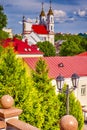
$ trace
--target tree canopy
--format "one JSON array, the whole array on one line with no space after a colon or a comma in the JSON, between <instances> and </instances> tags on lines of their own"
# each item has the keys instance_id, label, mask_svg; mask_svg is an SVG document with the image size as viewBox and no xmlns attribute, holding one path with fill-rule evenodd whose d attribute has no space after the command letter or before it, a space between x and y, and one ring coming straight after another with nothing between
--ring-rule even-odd
<instances>
[{"instance_id":1,"label":"tree canopy","mask_svg":"<svg viewBox=\"0 0 87 130\"><path fill-rule=\"evenodd\" d=\"M9 34L6 32L2 30L0 30L0 44L3 44L3 41L1 41L9 37Z\"/></svg>"},{"instance_id":2,"label":"tree canopy","mask_svg":"<svg viewBox=\"0 0 87 130\"><path fill-rule=\"evenodd\" d=\"M76 55L83 52L87 51L87 37L84 36L84 37L80 35L75 35L67 34L61 35L63 34L56 34L55 37L56 42L58 40L64 40L62 43L61 47L60 45L59 55L62 56L71 56Z\"/></svg>"},{"instance_id":3,"label":"tree canopy","mask_svg":"<svg viewBox=\"0 0 87 130\"><path fill-rule=\"evenodd\" d=\"M22 62L21 59L17 59L13 51L14 50L10 48L6 48L6 49L2 51L0 59L0 98L3 95L7 94L11 95L14 99L15 101L15 105L16 105L20 106L22 102L25 102L23 101L27 98L28 90L29 82L28 82L29 80L26 75L26 72Z\"/></svg>"},{"instance_id":4,"label":"tree canopy","mask_svg":"<svg viewBox=\"0 0 87 130\"><path fill-rule=\"evenodd\" d=\"M0 5L0 30L2 30L5 26L6 28L7 22L7 17L4 13L4 9L3 6Z\"/></svg>"},{"instance_id":5,"label":"tree canopy","mask_svg":"<svg viewBox=\"0 0 87 130\"><path fill-rule=\"evenodd\" d=\"M46 42L38 42L37 44L40 49L44 54L44 56L55 56L56 55L56 51L54 46L52 45L53 44L48 41L44 41Z\"/></svg>"},{"instance_id":6,"label":"tree canopy","mask_svg":"<svg viewBox=\"0 0 87 130\"><path fill-rule=\"evenodd\" d=\"M29 103L30 105L29 100L30 100L29 98L27 102L28 104L24 110L25 116L24 114L22 118L25 119L26 117L26 121L31 123L31 124L36 126L42 129L43 130L57 130L58 128L58 121L59 103L55 92L55 88L52 86L51 81L48 77L48 69L46 68L46 64L44 60L40 59L39 60L36 65L36 68L34 72L32 72L33 84L34 89L36 89L36 93L33 94L32 104L30 107ZM27 112L26 110L27 108Z\"/></svg>"}]
</instances>

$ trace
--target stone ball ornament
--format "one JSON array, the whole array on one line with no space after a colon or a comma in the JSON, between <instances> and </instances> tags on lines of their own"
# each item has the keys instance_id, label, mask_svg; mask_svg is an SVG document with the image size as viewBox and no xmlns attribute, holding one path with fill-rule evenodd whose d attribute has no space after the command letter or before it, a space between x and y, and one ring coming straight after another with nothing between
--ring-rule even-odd
<instances>
[{"instance_id":1,"label":"stone ball ornament","mask_svg":"<svg viewBox=\"0 0 87 130\"><path fill-rule=\"evenodd\" d=\"M78 130L78 123L75 117L71 115L67 115L63 116L60 120L60 125L59 123L60 127L60 130Z\"/></svg>"},{"instance_id":2,"label":"stone ball ornament","mask_svg":"<svg viewBox=\"0 0 87 130\"><path fill-rule=\"evenodd\" d=\"M14 99L9 95L5 95L1 97L0 101L2 108L7 109L12 107L14 103Z\"/></svg>"}]
</instances>

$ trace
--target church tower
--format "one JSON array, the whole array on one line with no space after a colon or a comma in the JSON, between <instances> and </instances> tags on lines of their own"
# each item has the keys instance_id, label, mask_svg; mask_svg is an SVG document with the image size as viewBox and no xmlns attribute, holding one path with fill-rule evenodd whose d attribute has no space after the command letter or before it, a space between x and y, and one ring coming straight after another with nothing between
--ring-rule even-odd
<instances>
[{"instance_id":1,"label":"church tower","mask_svg":"<svg viewBox=\"0 0 87 130\"><path fill-rule=\"evenodd\" d=\"M42 3L42 9L40 15L40 24L46 24L46 17L43 7L43 1Z\"/></svg>"},{"instance_id":2,"label":"church tower","mask_svg":"<svg viewBox=\"0 0 87 130\"><path fill-rule=\"evenodd\" d=\"M25 28L25 16L23 16L22 23L23 25L22 30L22 34L24 34Z\"/></svg>"},{"instance_id":3,"label":"church tower","mask_svg":"<svg viewBox=\"0 0 87 130\"><path fill-rule=\"evenodd\" d=\"M51 0L50 3L50 8L47 15L47 29L49 32L50 33L54 32L54 16L53 11L51 7Z\"/></svg>"}]
</instances>

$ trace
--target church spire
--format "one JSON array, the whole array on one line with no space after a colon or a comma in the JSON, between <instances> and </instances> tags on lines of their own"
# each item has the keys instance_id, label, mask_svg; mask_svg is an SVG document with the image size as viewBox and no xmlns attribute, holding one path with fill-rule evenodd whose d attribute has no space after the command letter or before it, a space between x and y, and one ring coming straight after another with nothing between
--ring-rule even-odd
<instances>
[{"instance_id":1,"label":"church spire","mask_svg":"<svg viewBox=\"0 0 87 130\"><path fill-rule=\"evenodd\" d=\"M40 18L42 16L45 16L45 13L43 7L44 3L42 1L42 10L40 14Z\"/></svg>"},{"instance_id":2,"label":"church spire","mask_svg":"<svg viewBox=\"0 0 87 130\"><path fill-rule=\"evenodd\" d=\"M44 3L42 1L42 9L40 15L40 24L45 24L46 20L45 12L44 11L43 7Z\"/></svg>"},{"instance_id":3,"label":"church spire","mask_svg":"<svg viewBox=\"0 0 87 130\"><path fill-rule=\"evenodd\" d=\"M51 0L50 1L50 10L51 8Z\"/></svg>"},{"instance_id":4,"label":"church spire","mask_svg":"<svg viewBox=\"0 0 87 130\"><path fill-rule=\"evenodd\" d=\"M50 1L50 8L48 12L48 15L53 15L53 13L51 5L51 0Z\"/></svg>"},{"instance_id":5,"label":"church spire","mask_svg":"<svg viewBox=\"0 0 87 130\"><path fill-rule=\"evenodd\" d=\"M50 1L50 8L47 15L47 19L48 23L47 24L47 28L49 32L54 32L54 16L53 11L51 7L51 0Z\"/></svg>"}]
</instances>

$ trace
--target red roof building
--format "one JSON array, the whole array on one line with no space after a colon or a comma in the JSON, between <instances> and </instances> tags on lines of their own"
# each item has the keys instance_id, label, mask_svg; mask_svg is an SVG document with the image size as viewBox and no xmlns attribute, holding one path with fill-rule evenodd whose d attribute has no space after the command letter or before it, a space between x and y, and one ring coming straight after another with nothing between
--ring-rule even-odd
<instances>
[{"instance_id":1,"label":"red roof building","mask_svg":"<svg viewBox=\"0 0 87 130\"><path fill-rule=\"evenodd\" d=\"M47 65L49 70L49 77L50 77L54 79L60 74L67 78L70 77L71 77L72 73L76 73L80 76L87 76L87 57L83 56L85 57L76 56L72 56L64 57L54 56L56 57L42 57L46 62ZM38 58L24 58L24 60L28 65L28 66L34 70L35 68L36 62L40 59Z\"/></svg>"},{"instance_id":2,"label":"red roof building","mask_svg":"<svg viewBox=\"0 0 87 130\"><path fill-rule=\"evenodd\" d=\"M42 5L42 9L40 13L38 21L37 19L36 22L33 23L31 20L27 19L23 16L23 21L22 19L23 24L22 24L23 26L22 27L23 33L22 31L23 39L22 39L23 41L27 39L28 41L28 43L35 44L38 42L41 42L48 41L54 45L54 16L53 11L51 7L51 1L50 3L50 7L48 11L47 15L45 15L45 12L43 8L43 3Z\"/></svg>"},{"instance_id":3,"label":"red roof building","mask_svg":"<svg viewBox=\"0 0 87 130\"><path fill-rule=\"evenodd\" d=\"M49 30L48 32L46 26L42 25L32 25L32 28L35 33L40 34L49 34Z\"/></svg>"},{"instance_id":4,"label":"red roof building","mask_svg":"<svg viewBox=\"0 0 87 130\"><path fill-rule=\"evenodd\" d=\"M55 86L55 91L57 92L58 90L56 85L56 81L57 75L58 77L60 73L63 77L64 75L64 83L69 85L70 88L72 85L71 78L70 78L73 73L74 73L78 74L80 78L79 79L79 83L77 87L74 92L75 92L75 95L80 102L82 106L87 106L87 56L74 56L62 57L56 56L54 57L42 57L45 61L49 70L48 76L53 79L52 81L52 85ZM31 69L35 70L36 62L40 59L38 58L24 58L24 60Z\"/></svg>"},{"instance_id":5,"label":"red roof building","mask_svg":"<svg viewBox=\"0 0 87 130\"><path fill-rule=\"evenodd\" d=\"M77 55L78 56L87 56L87 52L84 52Z\"/></svg>"},{"instance_id":6,"label":"red roof building","mask_svg":"<svg viewBox=\"0 0 87 130\"><path fill-rule=\"evenodd\" d=\"M18 56L23 57L33 57L38 56L36 57L40 56L43 56L43 52L41 52L37 46L38 45L31 45L31 46L26 43L28 42L24 42L18 39L14 38L15 39L6 39L4 42L3 47L5 48L9 46L14 48L14 50Z\"/></svg>"}]
</instances>

